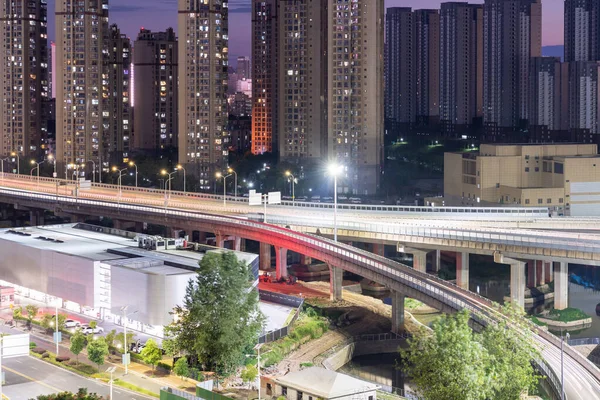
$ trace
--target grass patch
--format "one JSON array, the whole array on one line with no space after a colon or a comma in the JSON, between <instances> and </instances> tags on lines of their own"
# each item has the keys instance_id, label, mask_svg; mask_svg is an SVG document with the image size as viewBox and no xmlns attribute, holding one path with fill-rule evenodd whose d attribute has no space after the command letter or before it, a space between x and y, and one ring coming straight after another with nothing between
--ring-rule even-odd
<instances>
[{"instance_id":1,"label":"grass patch","mask_svg":"<svg viewBox=\"0 0 600 400\"><path fill-rule=\"evenodd\" d=\"M406 297L404 303L405 309L415 309L425 304L421 302L412 298L410 298Z\"/></svg>"},{"instance_id":2,"label":"grass patch","mask_svg":"<svg viewBox=\"0 0 600 400\"><path fill-rule=\"evenodd\" d=\"M578 321L584 319L590 318L590 316L579 309L575 308L567 308L563 310L558 310L554 309L550 310L549 314L550 315L546 318L562 322L569 322Z\"/></svg>"},{"instance_id":3,"label":"grass patch","mask_svg":"<svg viewBox=\"0 0 600 400\"><path fill-rule=\"evenodd\" d=\"M405 398L398 395L385 392L378 390L377 393L377 397L378 399L387 400L392 400L405 399Z\"/></svg>"},{"instance_id":4,"label":"grass patch","mask_svg":"<svg viewBox=\"0 0 600 400\"><path fill-rule=\"evenodd\" d=\"M306 368L314 366L315 365L311 362L304 362L300 364L301 367Z\"/></svg>"},{"instance_id":5,"label":"grass patch","mask_svg":"<svg viewBox=\"0 0 600 400\"><path fill-rule=\"evenodd\" d=\"M289 313L287 318L283 325L283 326L287 326L291 323L294 316L296 314L297 308L293 308Z\"/></svg>"},{"instance_id":6,"label":"grass patch","mask_svg":"<svg viewBox=\"0 0 600 400\"><path fill-rule=\"evenodd\" d=\"M310 340L316 339L322 336L328 329L329 323L327 319L319 316L309 310L307 313L303 312L292 328L288 336L266 345L262 353L263 366L266 367L279 363L283 358L302 344Z\"/></svg>"},{"instance_id":7,"label":"grass patch","mask_svg":"<svg viewBox=\"0 0 600 400\"><path fill-rule=\"evenodd\" d=\"M527 318L531 320L535 325L540 326L547 326L547 324L543 322L542 322L535 316L528 316Z\"/></svg>"},{"instance_id":8,"label":"grass patch","mask_svg":"<svg viewBox=\"0 0 600 400\"><path fill-rule=\"evenodd\" d=\"M116 385L139 393L148 395L156 398L160 398L160 395L147 389L142 388L127 382L121 381L120 379L116 379L112 382Z\"/></svg>"}]
</instances>

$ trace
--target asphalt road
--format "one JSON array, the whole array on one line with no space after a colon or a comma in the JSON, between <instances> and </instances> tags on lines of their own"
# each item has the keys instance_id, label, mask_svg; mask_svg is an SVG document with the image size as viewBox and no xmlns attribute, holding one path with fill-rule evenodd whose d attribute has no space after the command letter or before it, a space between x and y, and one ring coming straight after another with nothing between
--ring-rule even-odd
<instances>
[{"instance_id":1,"label":"asphalt road","mask_svg":"<svg viewBox=\"0 0 600 400\"><path fill-rule=\"evenodd\" d=\"M5 384L2 392L11 400L29 400L40 395L56 393L67 391L75 392L82 387L88 388L88 392L95 393L108 397L110 388L106 385L80 376L29 356L2 360L2 369L5 373ZM113 397L117 400L148 400L148 397L130 392L116 386L113 389Z\"/></svg>"}]
</instances>

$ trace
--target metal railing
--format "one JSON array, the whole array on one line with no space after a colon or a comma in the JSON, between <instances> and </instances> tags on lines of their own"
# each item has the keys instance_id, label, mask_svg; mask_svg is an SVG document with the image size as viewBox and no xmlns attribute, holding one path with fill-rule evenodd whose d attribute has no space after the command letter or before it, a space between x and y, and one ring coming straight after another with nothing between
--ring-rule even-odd
<instances>
[{"instance_id":1,"label":"metal railing","mask_svg":"<svg viewBox=\"0 0 600 400\"><path fill-rule=\"evenodd\" d=\"M334 266L349 264L363 268L383 278L387 278L404 286L411 288L456 310L465 309L470 310L473 320L484 325L490 320L501 320L505 317L497 311L491 302L479 295L462 289L455 285L383 257L324 238L304 234L275 226L239 218L139 205L116 203L114 198L110 201L79 199L67 196L42 194L12 189L0 189L0 193L20 198L33 199L38 203L45 202L61 205L87 205L99 210L106 209L126 211L131 218L137 213L142 217L152 213L172 218L181 217L188 221L200 221L218 224L224 229L243 234L252 239L269 241L284 240L289 249L302 249L306 255L327 260ZM589 374L595 379L596 383L600 382L600 371L590 362L568 346L564 346L566 355L584 369L575 376L583 376L584 372ZM560 347L560 342L555 336L531 326L535 333L534 338L542 347L547 343L551 344L554 350ZM541 362L541 369L545 366L552 383L552 369Z\"/></svg>"},{"instance_id":2,"label":"metal railing","mask_svg":"<svg viewBox=\"0 0 600 400\"><path fill-rule=\"evenodd\" d=\"M574 339L569 339L567 343L571 346L590 345L599 345L600 343L600 338L578 338Z\"/></svg>"},{"instance_id":3,"label":"metal railing","mask_svg":"<svg viewBox=\"0 0 600 400\"><path fill-rule=\"evenodd\" d=\"M299 317L304 303L304 299L298 297L277 293L259 290L259 295L261 300L268 301L296 308L294 315L288 324L282 328L264 333L259 338L259 343L269 343L275 341L288 335L293 325Z\"/></svg>"}]
</instances>

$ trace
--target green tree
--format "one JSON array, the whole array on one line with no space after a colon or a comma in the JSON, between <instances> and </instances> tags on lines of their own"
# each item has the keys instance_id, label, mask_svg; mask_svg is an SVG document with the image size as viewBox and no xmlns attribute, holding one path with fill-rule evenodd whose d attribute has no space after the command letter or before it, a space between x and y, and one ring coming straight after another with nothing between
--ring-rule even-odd
<instances>
[{"instance_id":1,"label":"green tree","mask_svg":"<svg viewBox=\"0 0 600 400\"><path fill-rule=\"evenodd\" d=\"M153 366L153 371L157 363L162 360L162 351L157 344L153 339L148 339L141 353L142 358L144 362Z\"/></svg>"},{"instance_id":2,"label":"green tree","mask_svg":"<svg viewBox=\"0 0 600 400\"><path fill-rule=\"evenodd\" d=\"M99 337L98 339L90 341L87 346L88 359L93 362L97 364L99 371L100 365L104 364L106 356L109 354L108 346L106 342L104 337Z\"/></svg>"},{"instance_id":3,"label":"green tree","mask_svg":"<svg viewBox=\"0 0 600 400\"><path fill-rule=\"evenodd\" d=\"M530 360L539 357L539 352L534 345L531 332L526 325L523 312L519 306L509 304L503 307L502 312L509 318L497 324L489 324L479 337L479 339L490 355L490 364L489 368L492 378L494 394L490 397L496 400L511 400L520 398L522 393L534 390L540 377L535 371Z\"/></svg>"},{"instance_id":4,"label":"green tree","mask_svg":"<svg viewBox=\"0 0 600 400\"><path fill-rule=\"evenodd\" d=\"M65 322L67 318L67 316L68 315L59 313L58 316L58 329L61 330L65 329ZM55 317L54 319L56 319Z\"/></svg>"},{"instance_id":5,"label":"green tree","mask_svg":"<svg viewBox=\"0 0 600 400\"><path fill-rule=\"evenodd\" d=\"M238 260L233 252L208 253L199 263L199 269L195 279L190 280L186 289L183 305L175 307L174 312L178 320L166 328L168 335L174 337L181 350L196 356L205 369L221 374L230 372L242 364L246 349L256 342L263 325L264 318L259 309L258 292L252 288L253 275L249 266Z\"/></svg>"},{"instance_id":6,"label":"green tree","mask_svg":"<svg viewBox=\"0 0 600 400\"><path fill-rule=\"evenodd\" d=\"M80 388L77 393L65 392L58 393L47 395L41 395L36 398L38 400L103 400L104 398L100 396L95 393L88 393L86 388Z\"/></svg>"},{"instance_id":7,"label":"green tree","mask_svg":"<svg viewBox=\"0 0 600 400\"><path fill-rule=\"evenodd\" d=\"M78 356L83 349L85 348L86 342L86 338L84 334L80 331L78 330L71 336L70 341L70 348L69 348L72 353L76 355L76 359L78 363Z\"/></svg>"},{"instance_id":8,"label":"green tree","mask_svg":"<svg viewBox=\"0 0 600 400\"><path fill-rule=\"evenodd\" d=\"M105 338L108 346L109 346L109 348L114 346L115 339L116 335L116 330L114 329L112 330L106 334Z\"/></svg>"},{"instance_id":9,"label":"green tree","mask_svg":"<svg viewBox=\"0 0 600 400\"><path fill-rule=\"evenodd\" d=\"M189 374L189 369L186 357L181 357L174 363L173 370L174 374L180 377L183 381Z\"/></svg>"},{"instance_id":10,"label":"green tree","mask_svg":"<svg viewBox=\"0 0 600 400\"><path fill-rule=\"evenodd\" d=\"M127 333L127 340L126 344L124 338L124 334L125 333L121 332L116 335L114 340L117 344L117 348L118 347L120 346L118 345L125 346L125 348L129 349L129 345L135 341L134 339L136 335L134 333L130 332ZM126 350L122 348L123 352Z\"/></svg>"},{"instance_id":11,"label":"green tree","mask_svg":"<svg viewBox=\"0 0 600 400\"><path fill-rule=\"evenodd\" d=\"M37 316L39 309L37 306L29 304L30 305L26 305L27 319L30 325L32 323L33 319Z\"/></svg>"},{"instance_id":12,"label":"green tree","mask_svg":"<svg viewBox=\"0 0 600 400\"><path fill-rule=\"evenodd\" d=\"M90 321L88 325L93 329L95 329L96 328L98 323L96 322L98 321L93 320L91 321Z\"/></svg>"},{"instance_id":13,"label":"green tree","mask_svg":"<svg viewBox=\"0 0 600 400\"><path fill-rule=\"evenodd\" d=\"M464 310L454 315L446 315L432 324L433 333L423 330L408 341L409 348L401 351L404 369L413 380L419 395L426 400L483 400L491 398L492 377L488 374L489 356L486 350L476 338L468 324L470 316L468 311Z\"/></svg>"},{"instance_id":14,"label":"green tree","mask_svg":"<svg viewBox=\"0 0 600 400\"><path fill-rule=\"evenodd\" d=\"M162 344L162 348L167 356L169 357L173 357L180 352L179 351L178 345L176 340L166 337L168 338L163 339ZM174 366L174 364L171 365ZM174 358L173 361L174 363Z\"/></svg>"},{"instance_id":15,"label":"green tree","mask_svg":"<svg viewBox=\"0 0 600 400\"><path fill-rule=\"evenodd\" d=\"M241 377L242 381L246 383L251 382L255 382L258 375L258 371L257 367L249 363L243 371L242 370Z\"/></svg>"},{"instance_id":16,"label":"green tree","mask_svg":"<svg viewBox=\"0 0 600 400\"><path fill-rule=\"evenodd\" d=\"M44 314L40 322L42 327L48 332L52 332L54 330L55 322L55 318L50 314Z\"/></svg>"},{"instance_id":17,"label":"green tree","mask_svg":"<svg viewBox=\"0 0 600 400\"><path fill-rule=\"evenodd\" d=\"M15 323L15 326L17 326L17 321L23 318L22 313L22 307L15 307L13 310L13 319Z\"/></svg>"}]
</instances>

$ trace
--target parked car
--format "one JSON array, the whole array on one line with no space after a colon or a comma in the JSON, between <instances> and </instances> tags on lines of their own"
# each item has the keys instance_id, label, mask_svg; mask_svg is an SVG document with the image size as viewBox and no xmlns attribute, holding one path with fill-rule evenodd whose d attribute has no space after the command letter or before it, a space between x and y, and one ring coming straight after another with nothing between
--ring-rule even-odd
<instances>
[{"instance_id":1,"label":"parked car","mask_svg":"<svg viewBox=\"0 0 600 400\"><path fill-rule=\"evenodd\" d=\"M101 327L96 326L98 327L93 328L88 325L82 325L81 328L82 333L87 334L97 334L105 332L103 331L105 330Z\"/></svg>"},{"instance_id":2,"label":"parked car","mask_svg":"<svg viewBox=\"0 0 600 400\"><path fill-rule=\"evenodd\" d=\"M81 326L81 323L78 321L71 319L67 319L64 324L65 328L76 328Z\"/></svg>"}]
</instances>

